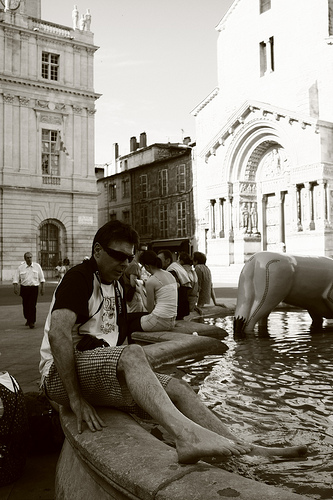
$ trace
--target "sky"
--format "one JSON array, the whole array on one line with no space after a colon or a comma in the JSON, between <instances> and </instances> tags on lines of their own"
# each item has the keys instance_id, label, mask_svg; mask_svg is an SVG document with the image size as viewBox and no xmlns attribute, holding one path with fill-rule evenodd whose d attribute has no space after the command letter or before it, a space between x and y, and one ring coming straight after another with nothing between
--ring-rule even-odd
<instances>
[{"instance_id":1,"label":"sky","mask_svg":"<svg viewBox=\"0 0 333 500\"><path fill-rule=\"evenodd\" d=\"M95 129L95 163L100 164L109 164L113 156L113 144L118 143L121 156L129 152L130 138L135 135L139 141L140 133L146 132L148 145L157 142L181 142L185 136L195 140L195 120L191 112L217 85L217 67L216 50L218 34L215 28L234 0L134 0L75 0L80 16L89 8L92 16L91 30L94 34L94 44L100 48L95 52L94 69L94 91L102 95L96 102ZM65 0L42 0L42 20L72 27L72 11L75 4Z\"/></svg>"}]
</instances>

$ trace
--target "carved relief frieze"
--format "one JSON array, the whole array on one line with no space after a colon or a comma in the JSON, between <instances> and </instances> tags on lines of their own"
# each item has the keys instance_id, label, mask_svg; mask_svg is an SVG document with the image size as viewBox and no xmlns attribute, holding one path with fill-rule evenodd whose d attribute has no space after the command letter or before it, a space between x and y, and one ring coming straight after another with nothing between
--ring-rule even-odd
<instances>
[{"instance_id":1,"label":"carved relief frieze","mask_svg":"<svg viewBox=\"0 0 333 500\"><path fill-rule=\"evenodd\" d=\"M26 32L20 32L20 36L21 40L29 40L30 36L30 34Z\"/></svg>"},{"instance_id":2,"label":"carved relief frieze","mask_svg":"<svg viewBox=\"0 0 333 500\"><path fill-rule=\"evenodd\" d=\"M77 106L73 105L72 108L73 108L73 112L76 114L81 114L83 109L81 106Z\"/></svg>"},{"instance_id":3,"label":"carved relief frieze","mask_svg":"<svg viewBox=\"0 0 333 500\"><path fill-rule=\"evenodd\" d=\"M3 94L3 98L4 102L8 104L12 104L14 102L15 96L10 94Z\"/></svg>"},{"instance_id":4,"label":"carved relief frieze","mask_svg":"<svg viewBox=\"0 0 333 500\"><path fill-rule=\"evenodd\" d=\"M261 164L261 175L262 179L269 179L284 176L289 173L290 167L288 159L283 148L274 148L266 154Z\"/></svg>"},{"instance_id":5,"label":"carved relief frieze","mask_svg":"<svg viewBox=\"0 0 333 500\"><path fill-rule=\"evenodd\" d=\"M55 109L60 111L64 111L66 109L66 105L63 103L56 103L55 105Z\"/></svg>"},{"instance_id":6,"label":"carved relief frieze","mask_svg":"<svg viewBox=\"0 0 333 500\"><path fill-rule=\"evenodd\" d=\"M18 97L20 105L24 106L28 106L29 102L30 102L30 98L24 96L20 96Z\"/></svg>"},{"instance_id":7,"label":"carved relief frieze","mask_svg":"<svg viewBox=\"0 0 333 500\"><path fill-rule=\"evenodd\" d=\"M245 194L256 194L256 183L254 182L240 182L240 193Z\"/></svg>"},{"instance_id":8,"label":"carved relief frieze","mask_svg":"<svg viewBox=\"0 0 333 500\"><path fill-rule=\"evenodd\" d=\"M49 104L49 101L43 100L37 100L36 103L37 106L42 108L44 109L48 108Z\"/></svg>"},{"instance_id":9,"label":"carved relief frieze","mask_svg":"<svg viewBox=\"0 0 333 500\"><path fill-rule=\"evenodd\" d=\"M45 114L40 116L40 122L45 123L53 124L57 125L61 125L62 124L62 120L60 116L50 115Z\"/></svg>"},{"instance_id":10,"label":"carved relief frieze","mask_svg":"<svg viewBox=\"0 0 333 500\"><path fill-rule=\"evenodd\" d=\"M16 32L13 30L6 28L4 30L5 37L9 38L13 38Z\"/></svg>"}]
</instances>

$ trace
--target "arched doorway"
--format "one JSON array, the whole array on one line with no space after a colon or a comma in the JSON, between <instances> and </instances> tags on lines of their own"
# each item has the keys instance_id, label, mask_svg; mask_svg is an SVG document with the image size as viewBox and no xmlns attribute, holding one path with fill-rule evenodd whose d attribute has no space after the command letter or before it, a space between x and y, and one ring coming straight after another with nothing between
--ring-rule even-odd
<instances>
[{"instance_id":1,"label":"arched doorway","mask_svg":"<svg viewBox=\"0 0 333 500\"><path fill-rule=\"evenodd\" d=\"M60 222L53 219L47 219L41 224L39 234L40 262L46 278L53 278L55 270L59 260L63 260L66 255L65 230L63 226Z\"/></svg>"}]
</instances>

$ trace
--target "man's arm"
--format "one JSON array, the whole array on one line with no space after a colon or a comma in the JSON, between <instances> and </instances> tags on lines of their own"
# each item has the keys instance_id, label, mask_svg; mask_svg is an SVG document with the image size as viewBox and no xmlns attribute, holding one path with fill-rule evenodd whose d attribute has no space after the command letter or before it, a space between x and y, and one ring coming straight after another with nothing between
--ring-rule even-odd
<instances>
[{"instance_id":1,"label":"man's arm","mask_svg":"<svg viewBox=\"0 0 333 500\"><path fill-rule=\"evenodd\" d=\"M38 270L39 274L40 286L40 294L43 295L44 293L44 287L45 279L43 271L40 265L38 264L39 269Z\"/></svg>"},{"instance_id":2,"label":"man's arm","mask_svg":"<svg viewBox=\"0 0 333 500\"><path fill-rule=\"evenodd\" d=\"M54 360L55 365L69 398L71 408L77 419L78 432L82 433L82 422L85 421L91 431L100 430L106 425L97 414L95 410L82 396L77 375L73 344L72 339L72 328L74 325L77 317L75 313L68 309L59 309L52 312L49 339Z\"/></svg>"},{"instance_id":3,"label":"man's arm","mask_svg":"<svg viewBox=\"0 0 333 500\"><path fill-rule=\"evenodd\" d=\"M19 268L17 268L14 274L13 280L14 290L14 294L18 295L19 293L19 285L18 285L20 277L19 276Z\"/></svg>"}]
</instances>

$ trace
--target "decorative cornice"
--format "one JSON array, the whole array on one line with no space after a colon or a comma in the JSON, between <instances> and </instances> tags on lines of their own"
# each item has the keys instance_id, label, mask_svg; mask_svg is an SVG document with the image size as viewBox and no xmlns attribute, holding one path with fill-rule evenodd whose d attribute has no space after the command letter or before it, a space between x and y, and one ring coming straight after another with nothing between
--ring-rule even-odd
<instances>
[{"instance_id":1,"label":"decorative cornice","mask_svg":"<svg viewBox=\"0 0 333 500\"><path fill-rule=\"evenodd\" d=\"M50 84L47 85L38 83L34 80L29 81L17 78L6 77L2 75L0 77L0 82L7 82L13 84L26 86L49 91L75 95L82 97L87 97L97 99L103 94L99 94L92 92L85 92L81 90L75 90L68 88L54 85Z\"/></svg>"},{"instance_id":2,"label":"decorative cornice","mask_svg":"<svg viewBox=\"0 0 333 500\"><path fill-rule=\"evenodd\" d=\"M220 32L223 30L224 30L224 26L227 20L233 12L240 1L241 0L234 0L234 1L228 10L219 23L216 27L215 29Z\"/></svg>"},{"instance_id":3,"label":"decorative cornice","mask_svg":"<svg viewBox=\"0 0 333 500\"><path fill-rule=\"evenodd\" d=\"M202 102L191 111L191 113L193 116L197 116L202 109L207 106L207 104L213 100L218 94L219 93L219 89L217 86Z\"/></svg>"},{"instance_id":4,"label":"decorative cornice","mask_svg":"<svg viewBox=\"0 0 333 500\"><path fill-rule=\"evenodd\" d=\"M263 103L256 101L246 101L230 118L219 132L199 154L201 157L205 156L205 160L207 163L209 156L216 155L216 151L219 147L224 145L226 140L231 136L233 136L237 128L244 123L246 116L251 113L258 112L262 113L262 119L268 123L273 119L276 121L280 121L280 119L285 119L291 126L295 123L299 123L304 130L308 126L313 127L315 133L319 133L318 120L312 118L307 116L302 116L290 111L279 108Z\"/></svg>"}]
</instances>

